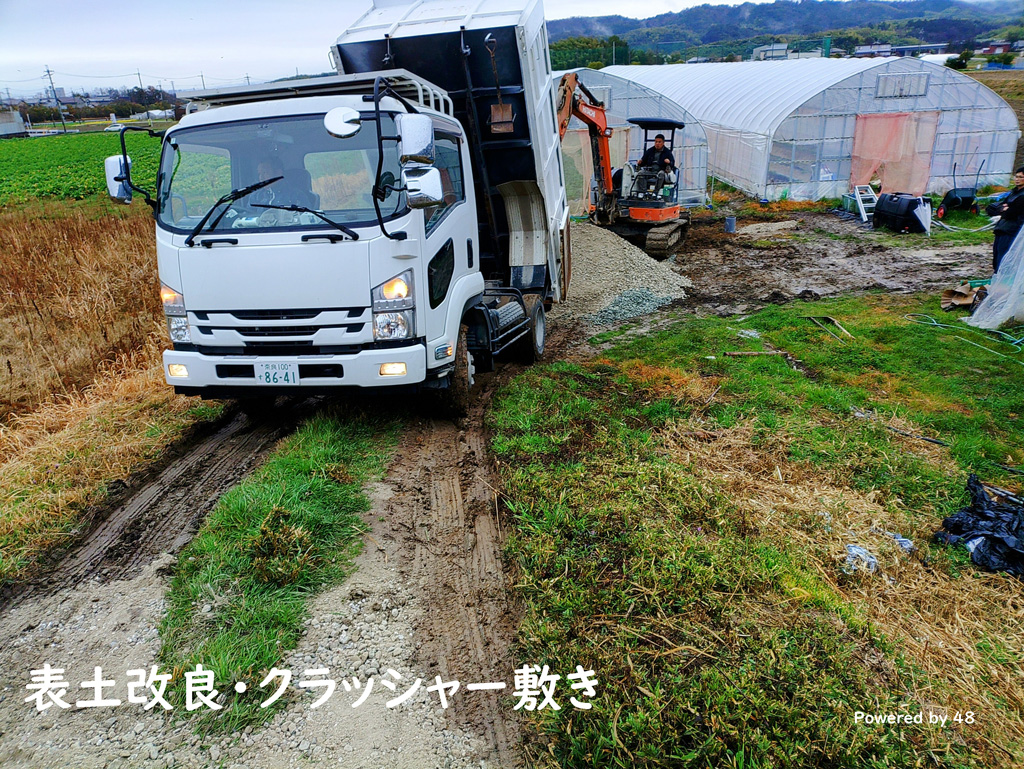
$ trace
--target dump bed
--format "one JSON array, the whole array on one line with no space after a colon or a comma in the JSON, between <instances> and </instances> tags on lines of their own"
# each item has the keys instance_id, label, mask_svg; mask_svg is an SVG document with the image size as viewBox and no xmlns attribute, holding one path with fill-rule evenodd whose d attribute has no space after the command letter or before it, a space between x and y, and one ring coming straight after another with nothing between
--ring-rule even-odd
<instances>
[{"instance_id":1,"label":"dump bed","mask_svg":"<svg viewBox=\"0 0 1024 769\"><path fill-rule=\"evenodd\" d=\"M340 75L402 69L429 80L447 92L470 143L478 210L481 264L486 276L523 289L544 287L545 280L556 300L560 295L558 283L560 240L568 216L543 7L540 0L477 0L457 3L450 0L374 0L374 6L339 37L331 52Z\"/></svg>"}]
</instances>

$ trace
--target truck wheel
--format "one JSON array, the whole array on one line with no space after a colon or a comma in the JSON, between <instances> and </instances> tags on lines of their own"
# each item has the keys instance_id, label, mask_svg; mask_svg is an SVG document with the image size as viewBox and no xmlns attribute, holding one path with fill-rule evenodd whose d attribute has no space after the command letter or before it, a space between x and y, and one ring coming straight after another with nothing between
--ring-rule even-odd
<instances>
[{"instance_id":1,"label":"truck wheel","mask_svg":"<svg viewBox=\"0 0 1024 769\"><path fill-rule=\"evenodd\" d=\"M455 351L455 366L450 376L448 388L444 391L445 395L446 406L453 416L460 417L466 415L476 393L475 388L475 367L472 353L468 347L468 328L466 324L461 324Z\"/></svg>"},{"instance_id":2,"label":"truck wheel","mask_svg":"<svg viewBox=\"0 0 1024 769\"><path fill-rule=\"evenodd\" d=\"M544 352L546 340L546 318L542 298L538 295L531 294L524 297L527 316L530 322L529 332L519 343L519 356L524 363L530 364L540 360Z\"/></svg>"}]
</instances>

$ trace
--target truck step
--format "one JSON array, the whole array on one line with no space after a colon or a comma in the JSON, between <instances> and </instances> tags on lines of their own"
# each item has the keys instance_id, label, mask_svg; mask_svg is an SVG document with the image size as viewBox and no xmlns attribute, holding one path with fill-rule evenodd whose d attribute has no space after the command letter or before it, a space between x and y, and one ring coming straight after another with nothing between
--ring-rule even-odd
<instances>
[{"instance_id":1,"label":"truck step","mask_svg":"<svg viewBox=\"0 0 1024 769\"><path fill-rule=\"evenodd\" d=\"M503 334L517 325L527 318L521 305L515 301L511 301L491 311L499 335Z\"/></svg>"}]
</instances>

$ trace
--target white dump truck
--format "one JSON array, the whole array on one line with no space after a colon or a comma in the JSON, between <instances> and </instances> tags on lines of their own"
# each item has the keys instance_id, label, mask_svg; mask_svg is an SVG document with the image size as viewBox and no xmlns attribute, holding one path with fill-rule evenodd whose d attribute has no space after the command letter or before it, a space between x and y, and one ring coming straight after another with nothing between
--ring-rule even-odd
<instances>
[{"instance_id":1,"label":"white dump truck","mask_svg":"<svg viewBox=\"0 0 1024 769\"><path fill-rule=\"evenodd\" d=\"M569 273L568 218L543 9L540 0L489 0L466 3L375 0L374 7L340 37L331 50L339 75L193 92L185 117L163 135L156 193L151 195L133 183L122 131L122 154L106 160L107 184L112 198L129 203L133 191L143 194L154 211L162 299L172 344L163 357L166 380L180 393L263 402L270 396L346 387L410 386L446 389L455 409L466 408L476 372L493 368L495 357L510 351L534 360L544 352L546 307L563 298Z\"/></svg>"}]
</instances>

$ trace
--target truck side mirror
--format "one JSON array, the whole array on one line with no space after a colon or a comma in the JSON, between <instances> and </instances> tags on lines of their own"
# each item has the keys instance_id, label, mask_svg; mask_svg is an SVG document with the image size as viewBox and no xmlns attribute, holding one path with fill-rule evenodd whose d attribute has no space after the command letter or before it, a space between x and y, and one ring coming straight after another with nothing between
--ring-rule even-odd
<instances>
[{"instance_id":1,"label":"truck side mirror","mask_svg":"<svg viewBox=\"0 0 1024 769\"><path fill-rule=\"evenodd\" d=\"M441 175L438 169L430 166L416 165L410 165L403 168L402 173L402 184L406 191L408 207L415 209L422 209L440 205L443 201L443 191Z\"/></svg>"},{"instance_id":2,"label":"truck side mirror","mask_svg":"<svg viewBox=\"0 0 1024 769\"><path fill-rule=\"evenodd\" d=\"M337 138L348 138L358 133L361 127L361 119L358 111L348 107L336 107L326 113L324 119L324 126L328 133Z\"/></svg>"},{"instance_id":3,"label":"truck side mirror","mask_svg":"<svg viewBox=\"0 0 1024 769\"><path fill-rule=\"evenodd\" d=\"M418 114L399 114L396 119L397 130L399 137L399 159L401 164L413 163L431 165L435 162L435 152L433 130L433 121L429 116Z\"/></svg>"},{"instance_id":4,"label":"truck side mirror","mask_svg":"<svg viewBox=\"0 0 1024 769\"><path fill-rule=\"evenodd\" d=\"M128 184L128 179L130 170L131 158L127 159L127 169L125 165L125 156L116 155L105 158L105 171L108 194L113 201L128 204L132 202L132 191Z\"/></svg>"}]
</instances>

